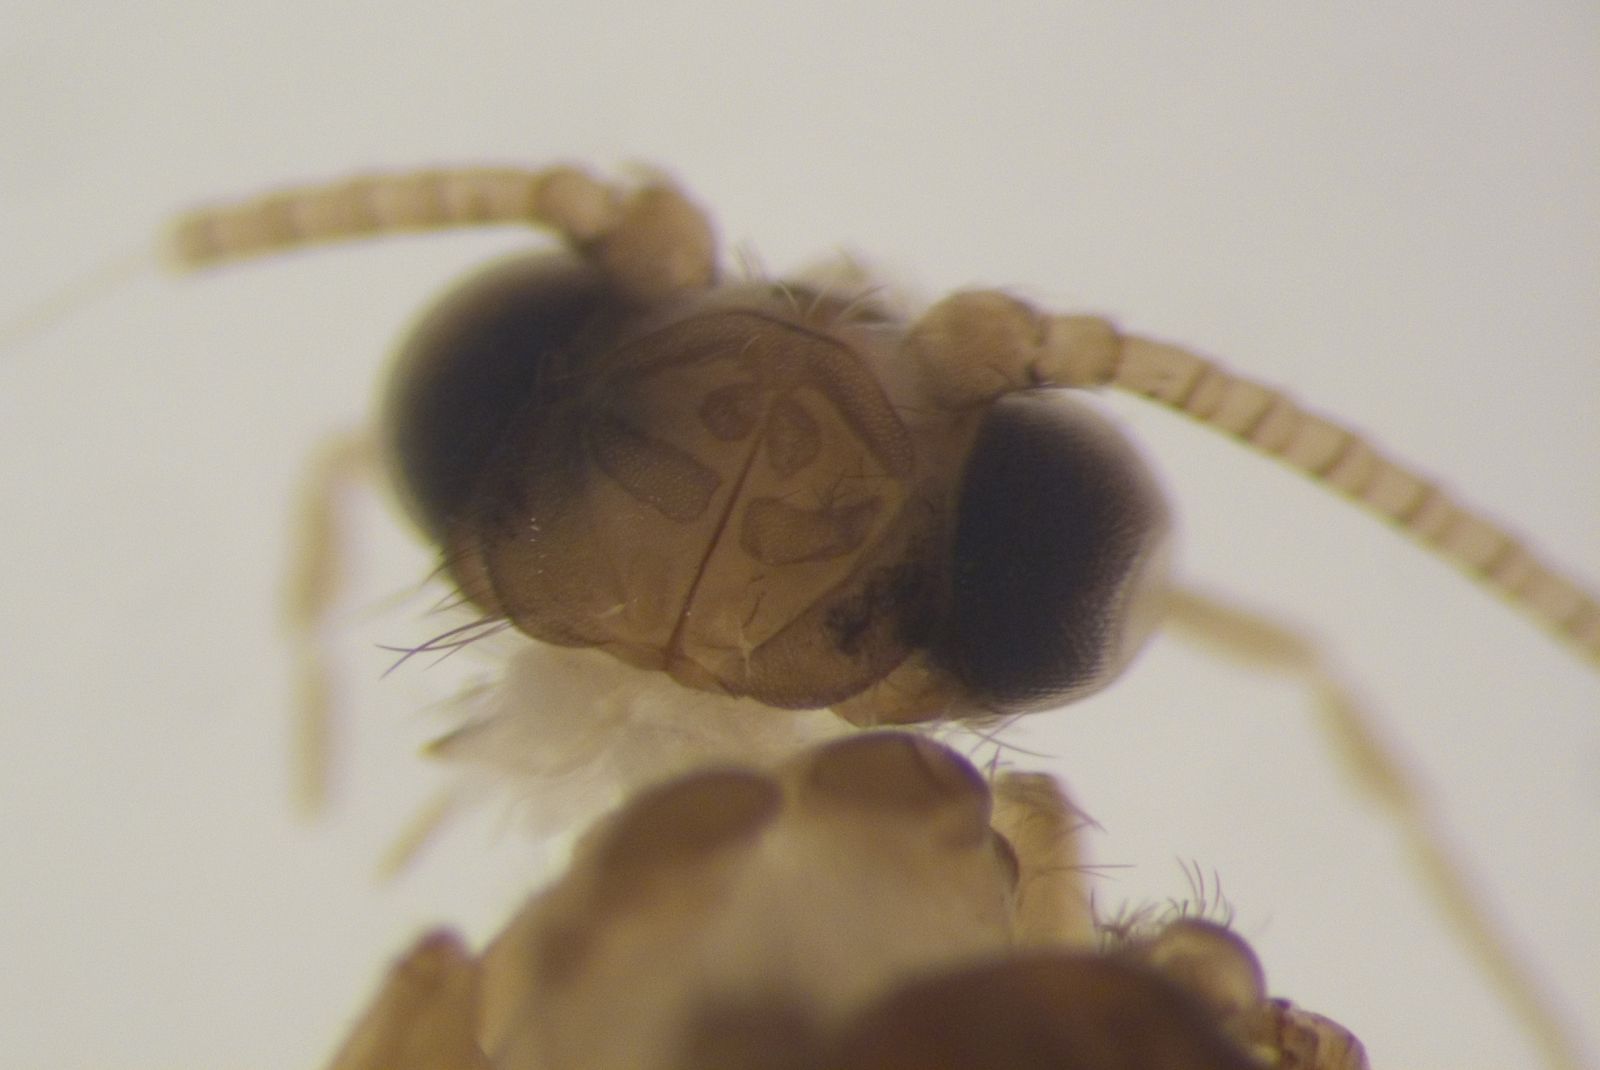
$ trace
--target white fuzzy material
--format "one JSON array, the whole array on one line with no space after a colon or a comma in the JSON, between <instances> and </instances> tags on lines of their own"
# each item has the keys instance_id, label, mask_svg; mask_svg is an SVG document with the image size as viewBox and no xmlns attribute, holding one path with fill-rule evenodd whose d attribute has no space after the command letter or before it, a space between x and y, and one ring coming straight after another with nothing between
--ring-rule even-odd
<instances>
[{"instance_id":1,"label":"white fuzzy material","mask_svg":"<svg viewBox=\"0 0 1600 1070\"><path fill-rule=\"evenodd\" d=\"M563 648L535 642L517 642L506 660L501 678L464 696L468 722L431 748L440 759L475 769L510 787L518 815L535 834L548 835L585 823L640 788L717 763L767 769L804 746L851 729L828 710L792 711L684 688L663 673L643 671L595 650Z\"/></svg>"}]
</instances>

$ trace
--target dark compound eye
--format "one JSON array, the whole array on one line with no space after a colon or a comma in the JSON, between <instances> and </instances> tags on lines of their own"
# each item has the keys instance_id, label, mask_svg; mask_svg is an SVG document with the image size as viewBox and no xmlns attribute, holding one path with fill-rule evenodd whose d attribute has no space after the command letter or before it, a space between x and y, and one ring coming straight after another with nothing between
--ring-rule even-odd
<instances>
[{"instance_id":1,"label":"dark compound eye","mask_svg":"<svg viewBox=\"0 0 1600 1070\"><path fill-rule=\"evenodd\" d=\"M1137 650L1155 623L1168 522L1165 504L1142 459L1108 419L1059 391L1033 391L1006 396L993 404L968 461L960 494L953 553L952 605L947 638L936 651L937 661L957 675L978 701L1003 710L1045 709L1106 685Z\"/></svg>"},{"instance_id":2,"label":"dark compound eye","mask_svg":"<svg viewBox=\"0 0 1600 1070\"><path fill-rule=\"evenodd\" d=\"M575 372L581 357L610 341L635 311L594 268L575 255L543 254L504 261L474 276L439 301L420 321L397 359L386 401L383 425L389 438L387 454L400 495L414 522L438 542L464 514L495 453L525 413L548 404L577 387Z\"/></svg>"}]
</instances>

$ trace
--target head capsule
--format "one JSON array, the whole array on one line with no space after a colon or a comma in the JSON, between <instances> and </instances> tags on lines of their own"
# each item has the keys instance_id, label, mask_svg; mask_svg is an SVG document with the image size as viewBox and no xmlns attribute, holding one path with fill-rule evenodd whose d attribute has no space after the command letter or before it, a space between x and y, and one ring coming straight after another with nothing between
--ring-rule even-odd
<instances>
[{"instance_id":1,"label":"head capsule","mask_svg":"<svg viewBox=\"0 0 1600 1070\"><path fill-rule=\"evenodd\" d=\"M385 419L396 481L413 519L443 548L449 573L472 602L538 640L597 648L690 686L789 708L831 707L863 724L1051 707L1108 682L1147 632L1166 519L1160 496L1131 446L1089 407L1037 391L1005 397L978 410L947 411L922 388L897 350L905 328L870 305L786 287L751 285L710 288L648 306L629 300L587 261L571 255L547 255L504 263L470 280L425 316L397 362Z\"/></svg>"}]
</instances>

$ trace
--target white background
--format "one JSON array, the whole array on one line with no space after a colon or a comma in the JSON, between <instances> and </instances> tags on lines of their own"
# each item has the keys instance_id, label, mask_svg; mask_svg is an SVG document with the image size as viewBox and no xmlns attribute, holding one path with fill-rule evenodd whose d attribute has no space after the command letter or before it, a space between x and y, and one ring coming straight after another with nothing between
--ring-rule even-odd
<instances>
[{"instance_id":1,"label":"white background","mask_svg":"<svg viewBox=\"0 0 1600 1070\"><path fill-rule=\"evenodd\" d=\"M778 271L846 246L875 258L894 280L930 297L962 284L1011 284L1051 304L1115 313L1127 326L1197 346L1344 416L1509 519L1579 574L1600 581L1600 21L1589 4L1409 4L1369 15L1285 4L837 4L572 4L80 3L4 0L0 19L0 315L147 241L172 209L294 180L437 162L650 161L671 167L715 211L727 243L746 243ZM535 853L490 817L463 827L398 885L376 886L373 860L437 777L409 754L441 722L425 709L454 685L416 664L379 680L390 658L372 646L425 636L418 603L370 612L430 567L374 506L349 630L351 770L333 820L309 829L291 819L285 791L286 654L273 625L288 496L318 435L361 422L385 351L424 298L462 268L522 237L472 235L341 250L179 282L148 274L0 356L0 752L0 1043L12 1067L309 1069L320 1062L387 960L425 924L449 920L485 936L534 879ZM1181 566L1198 583L1314 628L1381 714L1384 730L1429 779L1480 884L1593 1052L1600 1051L1600 678L1487 597L1341 503L1165 414L1119 405L1165 474L1185 526ZM1181 859L1215 870L1278 990L1355 1028L1381 1069L1532 1066L1531 1056L1407 878L1392 836L1340 784L1295 686L1251 677L1162 641L1106 696L1037 722L1055 766L1107 830L1094 844L1111 899L1182 893Z\"/></svg>"}]
</instances>

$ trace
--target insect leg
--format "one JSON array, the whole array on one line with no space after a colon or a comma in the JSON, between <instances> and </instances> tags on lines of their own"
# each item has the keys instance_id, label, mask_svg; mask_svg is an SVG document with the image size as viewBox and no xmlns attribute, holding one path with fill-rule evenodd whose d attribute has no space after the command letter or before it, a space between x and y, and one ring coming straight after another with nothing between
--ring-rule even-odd
<instances>
[{"instance_id":1,"label":"insect leg","mask_svg":"<svg viewBox=\"0 0 1600 1070\"><path fill-rule=\"evenodd\" d=\"M1543 1049L1550 1066L1578 1067L1576 1040L1541 996L1534 972L1514 953L1512 943L1490 917L1490 911L1473 892L1474 882L1452 851L1417 779L1382 741L1355 697L1328 668L1317 644L1286 625L1227 604L1210 595L1176 587L1168 592L1166 624L1173 634L1216 655L1262 671L1288 673L1300 678L1312 689L1323 724L1349 779L1400 831L1423 884L1455 928L1457 936L1498 990L1502 1001Z\"/></svg>"},{"instance_id":2,"label":"insect leg","mask_svg":"<svg viewBox=\"0 0 1600 1070\"><path fill-rule=\"evenodd\" d=\"M373 443L366 433L350 432L329 438L316 450L308 467L295 513L290 566L286 579L283 617L295 660L294 797L299 808L308 815L318 814L327 803L332 773L332 678L325 645L324 627L347 573L346 553L349 540L342 523L342 504L354 487L375 482L377 462Z\"/></svg>"}]
</instances>

